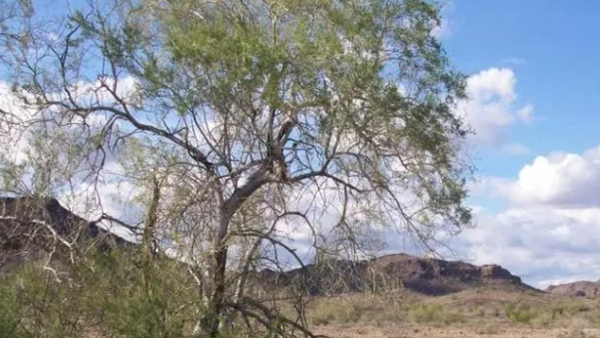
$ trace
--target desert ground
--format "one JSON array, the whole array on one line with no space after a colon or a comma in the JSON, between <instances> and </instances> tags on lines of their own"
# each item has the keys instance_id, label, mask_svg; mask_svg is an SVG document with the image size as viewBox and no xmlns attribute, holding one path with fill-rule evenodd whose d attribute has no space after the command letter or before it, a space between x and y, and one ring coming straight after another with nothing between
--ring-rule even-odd
<instances>
[{"instance_id":1,"label":"desert ground","mask_svg":"<svg viewBox=\"0 0 600 338\"><path fill-rule=\"evenodd\" d=\"M492 333L481 332L476 329L467 327L463 328L437 328L431 327L408 329L399 329L392 327L384 327L384 328L368 325L355 327L334 327L328 328L320 332L331 337L348 338L370 337L375 338L414 338L418 337L427 338L451 338L458 337L467 338L484 337L507 338L587 338L600 337L600 329L564 329L522 328L508 328Z\"/></svg>"},{"instance_id":2,"label":"desert ground","mask_svg":"<svg viewBox=\"0 0 600 338\"><path fill-rule=\"evenodd\" d=\"M568 297L534 292L526 293L497 290L475 289L440 297L429 297L403 292L388 296L360 294L318 299L309 312L309 319L314 326L317 333L337 338L355 338L362 337L385 338L451 338L455 337L540 338L600 338L600 300Z\"/></svg>"}]
</instances>

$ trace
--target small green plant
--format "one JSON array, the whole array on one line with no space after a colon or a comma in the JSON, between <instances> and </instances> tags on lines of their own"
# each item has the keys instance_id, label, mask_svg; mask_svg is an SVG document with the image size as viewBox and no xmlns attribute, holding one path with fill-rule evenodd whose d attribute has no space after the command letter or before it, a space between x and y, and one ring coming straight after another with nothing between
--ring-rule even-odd
<instances>
[{"instance_id":1,"label":"small green plant","mask_svg":"<svg viewBox=\"0 0 600 338\"><path fill-rule=\"evenodd\" d=\"M4 283L0 282L0 337L20 337L19 332L20 320L20 306L17 297L17 290L9 283Z\"/></svg>"},{"instance_id":2,"label":"small green plant","mask_svg":"<svg viewBox=\"0 0 600 338\"><path fill-rule=\"evenodd\" d=\"M68 265L61 265L56 274L35 263L28 264L0 276L0 338L80 338L90 329L104 337L115 336L126 338L177 338L187 335L184 323L193 323L198 314L188 305L191 301L188 290L195 284L186 280L187 275L170 262L158 259L144 268L137 266L132 253L125 252L121 254L89 254L84 260Z\"/></svg>"},{"instance_id":3,"label":"small green plant","mask_svg":"<svg viewBox=\"0 0 600 338\"><path fill-rule=\"evenodd\" d=\"M458 312L448 310L437 304L417 304L416 306L409 308L408 315L410 319L417 323L427 323L437 325L443 324L447 325L464 321L464 316Z\"/></svg>"},{"instance_id":4,"label":"small green plant","mask_svg":"<svg viewBox=\"0 0 600 338\"><path fill-rule=\"evenodd\" d=\"M359 322L363 317L365 313L369 311L368 305L360 304L350 301L341 301L325 301L318 304L310 313L311 322L315 325L326 325L332 322L344 323L345 324Z\"/></svg>"},{"instance_id":5,"label":"small green plant","mask_svg":"<svg viewBox=\"0 0 600 338\"><path fill-rule=\"evenodd\" d=\"M527 324L533 319L538 316L538 311L532 309L529 305L525 304L521 304L509 303L505 308L505 313L507 317L511 322L518 323L522 323Z\"/></svg>"}]
</instances>

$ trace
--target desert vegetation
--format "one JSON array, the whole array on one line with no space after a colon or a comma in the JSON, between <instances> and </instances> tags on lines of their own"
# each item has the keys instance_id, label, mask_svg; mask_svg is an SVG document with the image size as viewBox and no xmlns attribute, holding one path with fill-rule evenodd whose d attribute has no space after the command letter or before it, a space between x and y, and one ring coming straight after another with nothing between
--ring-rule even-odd
<instances>
[{"instance_id":1,"label":"desert vegetation","mask_svg":"<svg viewBox=\"0 0 600 338\"><path fill-rule=\"evenodd\" d=\"M25 264L0 276L0 337L88 337L92 338L117 337L188 337L193 333L194 319L197 315L193 290L198 286L183 266L173 264L169 258L156 259L152 264L140 269L140 261L129 259L136 256L135 252L124 250L118 252L91 252L75 265L69 265L68 274L60 281L43 268L45 262ZM443 296L431 297L407 290L345 293L335 296L314 296L305 308L307 325L316 333L334 337L450 337L454 336L525 337L596 337L600 331L600 303L594 299L555 296L535 291L521 292L476 288ZM295 313L294 303L284 290L279 290L277 302L274 297L270 305L279 309L283 314L291 316ZM271 332L242 330L222 332L222 337L271 337ZM259 288L252 288L248 293L261 292Z\"/></svg>"},{"instance_id":2,"label":"desert vegetation","mask_svg":"<svg viewBox=\"0 0 600 338\"><path fill-rule=\"evenodd\" d=\"M109 338L184 337L202 338L347 336L420 336L434 334L429 328L491 335L504 332L502 328L571 329L560 337L587 337L598 325L599 306L594 301L541 294L498 265L481 266L401 255L378 257L391 235L411 243L413 251L437 255L448 240L473 225L471 209L464 203L474 168L464 140L472 131L455 109L459 100L467 100L465 76L454 68L435 32L442 25L438 3L426 0L200 0L110 0L62 1L49 11L36 1L0 0L0 329L0 338L47 338L70 337Z\"/></svg>"},{"instance_id":3,"label":"desert vegetation","mask_svg":"<svg viewBox=\"0 0 600 338\"><path fill-rule=\"evenodd\" d=\"M311 309L309 317L312 322L326 332L338 332L338 336L351 337L366 337L370 335L378 337L457 337L461 336L474 337L484 336L517 337L597 337L600 333L600 304L595 300L557 296L553 297L546 294L528 294L485 289L487 290L470 290L443 297L428 297L408 292L381 295L373 294L360 294L316 301Z\"/></svg>"},{"instance_id":4,"label":"desert vegetation","mask_svg":"<svg viewBox=\"0 0 600 338\"><path fill-rule=\"evenodd\" d=\"M32 245L41 247L33 257L42 263L42 270L29 270L30 302L7 289L7 299L19 299L25 315L12 318L7 329L23 330L18 334L72 336L89 328L124 337L161 336L215 337L237 331L283 337L313 336L306 318L306 298L316 290L307 290L301 274L283 290L253 290L254 276L266 271L282 271L312 262L317 273L339 258L354 261L373 256L382 246L375 234L395 230L429 251L440 230L450 237L471 224L471 212L463 203L472 167L461 147L468 129L451 109L464 95L464 76L454 69L433 31L440 23L438 6L427 1L230 0L218 1L87 1L58 4L55 11L44 11L37 2L3 0L1 13L0 58L6 92L0 111L1 142L5 146L0 157L0 191L4 198L26 198L32 211L54 197L87 220L67 229L51 214L23 215L18 208L2 210L0 221L6 222L3 249L21 252L27 262ZM80 240L81 228L93 239L101 227L120 231L136 244L139 252L124 258L128 274L108 270L106 276L92 275L103 269ZM155 261L159 255L171 257L173 267L185 262L184 284L162 279L168 269ZM14 228L37 239L15 245ZM127 277L115 291L109 279ZM285 310L278 304L280 295L293 306ZM185 303L174 301L185 293Z\"/></svg>"}]
</instances>

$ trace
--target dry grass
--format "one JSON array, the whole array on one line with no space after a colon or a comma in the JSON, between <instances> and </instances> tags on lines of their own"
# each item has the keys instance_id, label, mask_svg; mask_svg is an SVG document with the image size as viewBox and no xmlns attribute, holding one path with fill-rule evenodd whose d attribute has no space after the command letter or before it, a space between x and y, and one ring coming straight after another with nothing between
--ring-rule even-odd
<instances>
[{"instance_id":1,"label":"dry grass","mask_svg":"<svg viewBox=\"0 0 600 338\"><path fill-rule=\"evenodd\" d=\"M334 337L449 337L501 337L522 338L526 337L573 338L600 338L600 301L586 299L572 298L536 293L521 293L496 290L471 290L443 297L426 297L404 292L386 296L370 294L353 295L334 298L324 298L316 300L308 313L309 320L322 332L330 334Z\"/></svg>"}]
</instances>

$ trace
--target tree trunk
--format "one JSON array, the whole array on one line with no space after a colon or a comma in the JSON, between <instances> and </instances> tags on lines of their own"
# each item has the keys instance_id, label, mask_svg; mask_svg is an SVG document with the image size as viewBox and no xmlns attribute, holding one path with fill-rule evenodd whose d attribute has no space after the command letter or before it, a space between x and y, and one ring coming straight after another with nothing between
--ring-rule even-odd
<instances>
[{"instance_id":1,"label":"tree trunk","mask_svg":"<svg viewBox=\"0 0 600 338\"><path fill-rule=\"evenodd\" d=\"M194 337L209 338L216 338L219 332L221 320L223 319L225 294L226 288L226 269L228 250L228 244L225 242L228 232L229 225L234 215L246 199L268 182L267 173L267 167L263 166L252 175L244 186L238 189L221 205L220 212L220 218L218 232L212 244L213 251L210 255L209 260L210 277L207 281L210 285L208 298L205 304L205 312L201 317L196 325L194 332Z\"/></svg>"},{"instance_id":2,"label":"tree trunk","mask_svg":"<svg viewBox=\"0 0 600 338\"><path fill-rule=\"evenodd\" d=\"M204 311L197 323L193 333L194 337L203 338L216 338L218 335L221 321L224 309L223 305L225 296L226 286L226 275L225 277L228 249L228 245L224 242L231 217L230 213L224 210L222 212L218 235L215 239L213 245L214 253L210 254L209 262L210 276L213 276L206 282L210 283L210 293L206 302Z\"/></svg>"}]
</instances>

